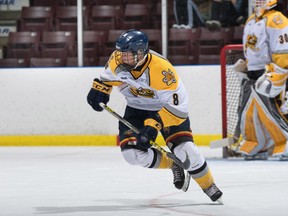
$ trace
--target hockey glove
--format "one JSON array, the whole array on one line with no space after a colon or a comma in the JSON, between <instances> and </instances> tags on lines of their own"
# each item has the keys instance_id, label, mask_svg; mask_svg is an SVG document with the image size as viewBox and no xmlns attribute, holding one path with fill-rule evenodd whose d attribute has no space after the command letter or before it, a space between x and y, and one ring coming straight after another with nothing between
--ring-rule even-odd
<instances>
[{"instance_id":1,"label":"hockey glove","mask_svg":"<svg viewBox=\"0 0 288 216\"><path fill-rule=\"evenodd\" d=\"M267 97L272 98L276 97L278 95L283 91L285 90L286 85L286 81L288 77L288 69L285 69L280 67L274 63L270 63L269 65L266 65L266 71L262 76L258 78L255 84L255 88L258 93Z\"/></svg>"},{"instance_id":2,"label":"hockey glove","mask_svg":"<svg viewBox=\"0 0 288 216\"><path fill-rule=\"evenodd\" d=\"M155 141L159 131L161 130L162 126L162 122L159 115L158 114L153 118L149 118L144 121L144 126L140 132L137 136L137 146L142 149L145 150L146 150L151 147L150 142L151 141Z\"/></svg>"},{"instance_id":3,"label":"hockey glove","mask_svg":"<svg viewBox=\"0 0 288 216\"><path fill-rule=\"evenodd\" d=\"M89 92L87 96L87 101L95 111L103 111L103 108L98 104L102 102L105 104L106 104L109 102L110 94L112 90L112 87L104 84L102 81L97 78L95 79L94 80L93 85Z\"/></svg>"}]
</instances>

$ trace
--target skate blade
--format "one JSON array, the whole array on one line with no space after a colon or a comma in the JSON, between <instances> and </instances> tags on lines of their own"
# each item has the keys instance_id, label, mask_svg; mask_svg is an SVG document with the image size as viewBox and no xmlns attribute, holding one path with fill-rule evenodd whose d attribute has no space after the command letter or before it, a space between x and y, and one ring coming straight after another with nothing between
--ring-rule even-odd
<instances>
[{"instance_id":1,"label":"skate blade","mask_svg":"<svg viewBox=\"0 0 288 216\"><path fill-rule=\"evenodd\" d=\"M180 189L184 192L186 192L188 190L190 183L191 176L190 175L188 172L188 170L185 177L185 180L182 188Z\"/></svg>"},{"instance_id":2,"label":"skate blade","mask_svg":"<svg viewBox=\"0 0 288 216\"><path fill-rule=\"evenodd\" d=\"M224 205L224 203L222 199L223 198L219 198L219 199L215 201L218 202L220 205Z\"/></svg>"},{"instance_id":3,"label":"skate blade","mask_svg":"<svg viewBox=\"0 0 288 216\"><path fill-rule=\"evenodd\" d=\"M288 161L288 157L287 156L283 156L279 158L279 161Z\"/></svg>"},{"instance_id":4,"label":"skate blade","mask_svg":"<svg viewBox=\"0 0 288 216\"><path fill-rule=\"evenodd\" d=\"M259 157L251 156L247 156L245 157L244 155L244 160L246 161L261 160L268 160L268 157Z\"/></svg>"}]
</instances>

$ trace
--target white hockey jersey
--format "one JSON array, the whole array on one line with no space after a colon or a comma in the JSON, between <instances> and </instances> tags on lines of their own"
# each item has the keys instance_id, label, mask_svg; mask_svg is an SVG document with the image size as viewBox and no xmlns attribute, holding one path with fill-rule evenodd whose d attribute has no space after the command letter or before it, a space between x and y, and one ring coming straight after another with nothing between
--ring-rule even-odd
<instances>
[{"instance_id":1,"label":"white hockey jersey","mask_svg":"<svg viewBox=\"0 0 288 216\"><path fill-rule=\"evenodd\" d=\"M266 65L272 62L283 68L288 68L288 20L283 14L275 10L271 10L266 12L260 20L256 18L255 14L252 14L247 21L244 30L243 38L244 52L245 56L247 60L247 66L250 71L265 69L265 65Z\"/></svg>"},{"instance_id":2,"label":"white hockey jersey","mask_svg":"<svg viewBox=\"0 0 288 216\"><path fill-rule=\"evenodd\" d=\"M146 61L139 71L135 69L130 71L122 65L117 65L115 58L115 51L110 57L108 62L105 67L105 70L101 73L100 78L104 83L114 86L117 86L119 91L125 96L128 106L138 109L153 111L158 111L164 125L164 127L181 124L188 116L188 96L184 86L175 69L169 61L159 54L153 51L149 51Z\"/></svg>"}]
</instances>

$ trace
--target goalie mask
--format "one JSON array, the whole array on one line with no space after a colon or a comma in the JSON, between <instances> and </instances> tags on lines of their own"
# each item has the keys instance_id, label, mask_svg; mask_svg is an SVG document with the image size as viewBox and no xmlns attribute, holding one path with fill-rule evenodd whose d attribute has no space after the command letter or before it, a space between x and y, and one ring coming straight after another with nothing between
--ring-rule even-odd
<instances>
[{"instance_id":1,"label":"goalie mask","mask_svg":"<svg viewBox=\"0 0 288 216\"><path fill-rule=\"evenodd\" d=\"M267 10L269 10L277 5L277 0L251 0L251 5L254 10L254 12L257 17L261 17L265 12Z\"/></svg>"},{"instance_id":2,"label":"goalie mask","mask_svg":"<svg viewBox=\"0 0 288 216\"><path fill-rule=\"evenodd\" d=\"M146 34L138 30L132 29L122 33L116 42L116 48L115 57L117 64L123 64L128 66L132 68L135 68L145 61L146 56L148 52L148 38Z\"/></svg>"}]
</instances>

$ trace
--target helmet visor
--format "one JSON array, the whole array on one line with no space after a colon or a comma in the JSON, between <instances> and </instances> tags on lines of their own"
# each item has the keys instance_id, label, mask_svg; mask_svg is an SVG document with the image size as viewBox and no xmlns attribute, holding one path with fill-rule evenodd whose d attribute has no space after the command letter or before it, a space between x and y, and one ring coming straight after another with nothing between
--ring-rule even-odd
<instances>
[{"instance_id":1,"label":"helmet visor","mask_svg":"<svg viewBox=\"0 0 288 216\"><path fill-rule=\"evenodd\" d=\"M253 8L259 7L263 7L261 8L265 7L265 9L267 4L266 3L267 0L252 0L251 3Z\"/></svg>"}]
</instances>

